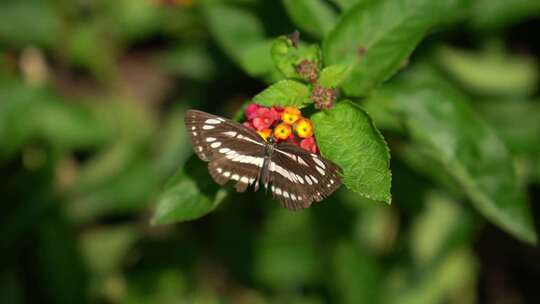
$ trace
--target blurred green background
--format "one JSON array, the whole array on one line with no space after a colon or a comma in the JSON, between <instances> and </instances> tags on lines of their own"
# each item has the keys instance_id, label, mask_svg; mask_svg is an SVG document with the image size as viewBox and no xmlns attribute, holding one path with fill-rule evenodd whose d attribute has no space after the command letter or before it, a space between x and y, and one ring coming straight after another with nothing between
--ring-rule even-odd
<instances>
[{"instance_id":1,"label":"blurred green background","mask_svg":"<svg viewBox=\"0 0 540 304\"><path fill-rule=\"evenodd\" d=\"M366 105L392 150L392 205L366 200L344 189L304 212L290 213L262 193L229 194L214 212L197 220L165 225L150 225L164 185L191 155L191 147L183 128L184 109L195 108L230 117L247 101L275 79L265 73L268 64L244 53L269 45L262 40L255 46L234 44L253 31L260 31L268 39L300 29L304 40L318 43L342 11L357 0L306 2L327 7L326 19L314 25L289 1L107 0L1 0L0 11L0 303L394 303L540 303L540 251L537 246L522 243L482 218L446 175L433 171L432 163L397 130L396 122L377 107ZM540 104L538 68L540 57L540 6L538 0L454 0L457 13L428 34L403 69L419 64L428 65L469 96L475 114L485 119L510 149L520 184L526 194L535 223L540 223ZM235 9L217 10L219 3L226 3ZM255 27L236 26L247 20ZM306 14L319 8L305 7ZM224 36L222 29L233 29Z\"/></svg>"}]
</instances>

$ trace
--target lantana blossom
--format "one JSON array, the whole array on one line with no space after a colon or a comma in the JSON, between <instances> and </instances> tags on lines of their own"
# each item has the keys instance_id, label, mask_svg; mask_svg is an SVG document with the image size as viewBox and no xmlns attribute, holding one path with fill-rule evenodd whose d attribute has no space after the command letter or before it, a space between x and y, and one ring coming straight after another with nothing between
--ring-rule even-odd
<instances>
[{"instance_id":1,"label":"lantana blossom","mask_svg":"<svg viewBox=\"0 0 540 304\"><path fill-rule=\"evenodd\" d=\"M277 112L265 107L259 107L255 112L254 117L252 121L253 126L258 130L262 130L270 128L275 121L279 118Z\"/></svg>"},{"instance_id":2,"label":"lantana blossom","mask_svg":"<svg viewBox=\"0 0 540 304\"><path fill-rule=\"evenodd\" d=\"M292 132L291 128L288 124L284 123L281 123L275 127L274 132L274 137L279 140L285 140L289 138L291 136Z\"/></svg>"},{"instance_id":3,"label":"lantana blossom","mask_svg":"<svg viewBox=\"0 0 540 304\"><path fill-rule=\"evenodd\" d=\"M310 120L305 118L302 118L297 121L295 125L295 130L299 137L304 138L308 138L313 136L313 128Z\"/></svg>"},{"instance_id":4,"label":"lantana blossom","mask_svg":"<svg viewBox=\"0 0 540 304\"><path fill-rule=\"evenodd\" d=\"M317 153L318 149L313 136L312 136L302 140L300 143L300 147L304 149L313 153Z\"/></svg>"},{"instance_id":5,"label":"lantana blossom","mask_svg":"<svg viewBox=\"0 0 540 304\"><path fill-rule=\"evenodd\" d=\"M301 116L301 113L299 109L294 107L285 107L282 114L281 115L281 119L286 123L290 125L294 124Z\"/></svg>"},{"instance_id":6,"label":"lantana blossom","mask_svg":"<svg viewBox=\"0 0 540 304\"><path fill-rule=\"evenodd\" d=\"M246 120L243 124L247 127L254 130L266 141L270 136L277 142L287 142L298 146L312 153L319 153L313 131L313 126L311 120L302 116L301 112L298 108L289 106L285 107L274 106L272 107L266 107L255 103L251 103L246 108L244 113Z\"/></svg>"},{"instance_id":7,"label":"lantana blossom","mask_svg":"<svg viewBox=\"0 0 540 304\"><path fill-rule=\"evenodd\" d=\"M270 129L266 129L262 130L256 132L265 140L267 140L272 134L272 130Z\"/></svg>"}]
</instances>

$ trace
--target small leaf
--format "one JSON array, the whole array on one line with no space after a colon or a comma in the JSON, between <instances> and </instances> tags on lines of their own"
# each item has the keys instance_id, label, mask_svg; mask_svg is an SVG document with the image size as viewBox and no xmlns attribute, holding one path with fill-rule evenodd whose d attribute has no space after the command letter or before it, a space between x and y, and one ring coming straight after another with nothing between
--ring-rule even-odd
<instances>
[{"instance_id":1,"label":"small leaf","mask_svg":"<svg viewBox=\"0 0 540 304\"><path fill-rule=\"evenodd\" d=\"M222 202L225 197L227 192L224 188L220 188L217 184L212 181L203 163L197 157L193 156L171 181L159 198L157 206L152 220L152 224L165 224L182 221L197 219L207 214L212 211Z\"/></svg>"},{"instance_id":2,"label":"small leaf","mask_svg":"<svg viewBox=\"0 0 540 304\"><path fill-rule=\"evenodd\" d=\"M309 98L310 92L309 87L297 81L289 80L282 80L272 85L254 97L253 96L253 101L261 105L268 106L278 105L283 106L291 106L302 107L311 102Z\"/></svg>"},{"instance_id":3,"label":"small leaf","mask_svg":"<svg viewBox=\"0 0 540 304\"><path fill-rule=\"evenodd\" d=\"M351 66L343 64L339 64L335 65L332 65L325 68L321 71L318 81L319 85L326 88L335 88L340 85L342 81L348 77L351 70Z\"/></svg>"},{"instance_id":4,"label":"small leaf","mask_svg":"<svg viewBox=\"0 0 540 304\"><path fill-rule=\"evenodd\" d=\"M375 200L390 203L391 197L390 191L391 183L391 173L389 167L390 157L388 148L384 139L366 112L350 101L342 101L330 110L318 112L312 116L317 142L323 155L337 164L343 169L343 185L363 196Z\"/></svg>"},{"instance_id":5,"label":"small leaf","mask_svg":"<svg viewBox=\"0 0 540 304\"><path fill-rule=\"evenodd\" d=\"M302 30L317 38L323 38L333 27L336 20L336 15L331 6L328 5L325 1L319 0L283 0L283 3L288 14L295 24Z\"/></svg>"},{"instance_id":6,"label":"small leaf","mask_svg":"<svg viewBox=\"0 0 540 304\"><path fill-rule=\"evenodd\" d=\"M387 0L385 1L362 1L352 7L341 17L333 31L328 35L323 44L324 57L327 64L335 64L342 63L355 64L350 76L343 84L343 89L348 95L357 96L364 96L381 83L398 71L431 26L436 23L441 15L439 1L425 0Z\"/></svg>"},{"instance_id":7,"label":"small leaf","mask_svg":"<svg viewBox=\"0 0 540 304\"><path fill-rule=\"evenodd\" d=\"M272 45L271 54L275 65L280 72L287 78L300 78L296 70L296 66L302 61L306 60L314 62L317 66L321 66L321 49L315 44L307 46L301 42L298 46L294 46L290 39L284 36L282 36L275 39Z\"/></svg>"},{"instance_id":8,"label":"small leaf","mask_svg":"<svg viewBox=\"0 0 540 304\"><path fill-rule=\"evenodd\" d=\"M492 129L475 115L461 94L442 82L431 80L421 80L414 83L407 83L388 90L399 112L404 116L412 138L425 147L425 151L431 153L433 158L439 161L442 165L458 182L469 197L475 207L487 218L519 239L531 243L536 243L536 235L527 203L518 183L510 154L505 146Z\"/></svg>"},{"instance_id":9,"label":"small leaf","mask_svg":"<svg viewBox=\"0 0 540 304\"><path fill-rule=\"evenodd\" d=\"M274 82L282 79L281 75L275 67L271 58L271 52L272 40L261 40L261 41L246 45L241 52L240 59L240 64L249 75L260 76L264 76L266 80Z\"/></svg>"}]
</instances>

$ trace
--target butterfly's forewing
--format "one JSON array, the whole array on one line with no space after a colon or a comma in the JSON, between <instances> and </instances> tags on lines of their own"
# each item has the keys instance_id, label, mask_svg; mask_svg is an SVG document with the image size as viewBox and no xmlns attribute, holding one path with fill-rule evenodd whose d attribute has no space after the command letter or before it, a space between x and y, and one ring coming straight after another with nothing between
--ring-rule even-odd
<instances>
[{"instance_id":1,"label":"butterfly's forewing","mask_svg":"<svg viewBox=\"0 0 540 304\"><path fill-rule=\"evenodd\" d=\"M285 208L296 210L309 207L313 201L319 201L328 196L338 188L341 184L340 170L338 166L316 154L311 153L297 146L287 143L279 143L274 150L269 167L271 180L271 189L273 194L281 203Z\"/></svg>"},{"instance_id":2,"label":"butterfly's forewing","mask_svg":"<svg viewBox=\"0 0 540 304\"><path fill-rule=\"evenodd\" d=\"M185 122L186 128L191 137L194 151L202 160L210 162L208 167L211 176L218 184L223 185L230 180L236 181L236 190L240 192L245 191L250 184L254 184L257 181L260 169L263 164L264 149L265 143L261 137L255 132L248 128L231 120L199 111L193 110L186 111Z\"/></svg>"},{"instance_id":3,"label":"butterfly's forewing","mask_svg":"<svg viewBox=\"0 0 540 304\"><path fill-rule=\"evenodd\" d=\"M231 120L204 112L195 110L188 110L184 118L187 132L190 134L193 145L194 152L204 161L209 161L216 157L220 157L224 154L219 152L220 149L227 148L234 150L240 150L248 144L264 147L264 142L256 132L243 126Z\"/></svg>"}]
</instances>

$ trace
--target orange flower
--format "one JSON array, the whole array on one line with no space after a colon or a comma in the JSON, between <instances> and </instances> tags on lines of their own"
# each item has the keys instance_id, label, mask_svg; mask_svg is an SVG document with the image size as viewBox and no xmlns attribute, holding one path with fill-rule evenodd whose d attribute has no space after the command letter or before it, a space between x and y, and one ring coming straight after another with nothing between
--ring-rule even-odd
<instances>
[{"instance_id":1,"label":"orange flower","mask_svg":"<svg viewBox=\"0 0 540 304\"><path fill-rule=\"evenodd\" d=\"M271 135L272 131L271 129L264 129L256 132L266 141L270 135Z\"/></svg>"},{"instance_id":2,"label":"orange flower","mask_svg":"<svg viewBox=\"0 0 540 304\"><path fill-rule=\"evenodd\" d=\"M298 120L295 125L295 130L297 135L302 138L307 138L312 136L313 134L313 128L312 124L310 120L305 118L301 118L303 119Z\"/></svg>"},{"instance_id":3,"label":"orange flower","mask_svg":"<svg viewBox=\"0 0 540 304\"><path fill-rule=\"evenodd\" d=\"M281 116L281 119L286 123L290 125L291 125L297 121L301 117L301 113L299 109L295 107L285 107L283 112Z\"/></svg>"},{"instance_id":4,"label":"orange flower","mask_svg":"<svg viewBox=\"0 0 540 304\"><path fill-rule=\"evenodd\" d=\"M274 134L275 138L282 140L286 140L291 135L292 131L290 126L285 123L280 123L280 124L276 126L274 130Z\"/></svg>"}]
</instances>

